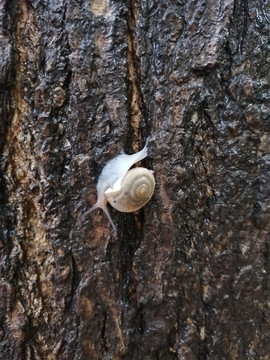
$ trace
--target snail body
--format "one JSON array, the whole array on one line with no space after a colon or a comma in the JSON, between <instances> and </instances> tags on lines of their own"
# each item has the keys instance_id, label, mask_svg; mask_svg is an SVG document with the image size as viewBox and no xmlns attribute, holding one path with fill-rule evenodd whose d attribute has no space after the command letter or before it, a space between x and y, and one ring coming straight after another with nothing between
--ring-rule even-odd
<instances>
[{"instance_id":1,"label":"snail body","mask_svg":"<svg viewBox=\"0 0 270 360\"><path fill-rule=\"evenodd\" d=\"M100 175L96 186L97 190L97 202L84 214L85 216L97 208L101 208L105 213L114 229L115 227L108 210L106 206L107 202L108 202L119 211L124 212L130 212L135 211L142 207L145 203L149 201L153 194L155 185L154 177L151 170L143 168L136 168L129 170L132 165L148 156L148 138L143 149L140 151L131 155L124 154L119 154L108 162L103 169Z\"/></svg>"}]
</instances>

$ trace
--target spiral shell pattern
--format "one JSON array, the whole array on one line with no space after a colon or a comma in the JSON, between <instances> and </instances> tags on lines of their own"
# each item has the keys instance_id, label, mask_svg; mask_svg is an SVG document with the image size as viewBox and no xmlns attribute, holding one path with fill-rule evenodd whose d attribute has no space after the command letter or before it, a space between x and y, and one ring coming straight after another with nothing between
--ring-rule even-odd
<instances>
[{"instance_id":1,"label":"spiral shell pattern","mask_svg":"<svg viewBox=\"0 0 270 360\"><path fill-rule=\"evenodd\" d=\"M119 211L124 212L131 212L135 211L139 209L147 203L151 198L153 194L155 186L155 180L152 171L142 167L138 167L128 171L121 181L121 193L114 192L110 192L106 191L106 195L107 199L112 206Z\"/></svg>"}]
</instances>

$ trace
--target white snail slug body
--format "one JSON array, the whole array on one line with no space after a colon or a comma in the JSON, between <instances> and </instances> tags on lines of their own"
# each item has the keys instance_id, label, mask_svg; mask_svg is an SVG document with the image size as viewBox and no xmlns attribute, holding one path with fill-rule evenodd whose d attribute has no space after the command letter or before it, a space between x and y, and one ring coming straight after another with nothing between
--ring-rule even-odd
<instances>
[{"instance_id":1,"label":"white snail slug body","mask_svg":"<svg viewBox=\"0 0 270 360\"><path fill-rule=\"evenodd\" d=\"M147 148L149 139L148 138L145 145L142 150L132 155L120 154L109 161L103 169L99 177L96 187L98 196L97 201L84 215L85 216L96 208L101 208L107 216L114 230L115 226L113 222L106 206L107 202L108 202L119 211L126 212L130 212L135 211L142 207L145 203L149 201L153 194L155 185L155 180L151 170L143 168L136 168L129 170L132 165L148 156L148 148Z\"/></svg>"}]
</instances>

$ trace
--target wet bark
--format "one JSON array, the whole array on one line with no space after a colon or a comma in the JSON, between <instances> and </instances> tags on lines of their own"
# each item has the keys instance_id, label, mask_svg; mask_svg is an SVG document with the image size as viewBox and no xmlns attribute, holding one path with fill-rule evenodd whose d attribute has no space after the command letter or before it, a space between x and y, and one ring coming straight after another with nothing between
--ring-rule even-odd
<instances>
[{"instance_id":1,"label":"wet bark","mask_svg":"<svg viewBox=\"0 0 270 360\"><path fill-rule=\"evenodd\" d=\"M55 0L0 0L0 292L0 359L26 359L268 359L270 351L269 286L270 176L269 105L270 13L269 2L261 0L189 1ZM157 185L152 201L135 213L125 214L109 208L118 231L115 236L104 213L98 210L83 219L82 214L96 202L96 180L105 163L121 151L131 153L140 150L150 135L149 157L142 161L143 166L154 170Z\"/></svg>"}]
</instances>

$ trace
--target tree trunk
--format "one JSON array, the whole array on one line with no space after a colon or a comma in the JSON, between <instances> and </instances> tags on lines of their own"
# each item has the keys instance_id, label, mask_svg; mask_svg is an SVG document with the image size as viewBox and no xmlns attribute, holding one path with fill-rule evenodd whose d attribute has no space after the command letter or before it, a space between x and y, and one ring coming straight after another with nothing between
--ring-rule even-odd
<instances>
[{"instance_id":1,"label":"tree trunk","mask_svg":"<svg viewBox=\"0 0 270 360\"><path fill-rule=\"evenodd\" d=\"M269 106L270 12L269 1L259 0L176 1L72 0L0 0L0 276L0 358L5 360L28 359L119 359L123 360L162 359L269 359L270 349L269 286L270 176ZM136 213L122 213L109 209L118 230L114 233L105 214L99 209L82 216L96 201L96 183L103 166L121 151L131 154L142 148L149 135L149 156L142 161L143 166L154 170L156 185L154 197Z\"/></svg>"}]
</instances>

